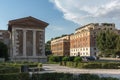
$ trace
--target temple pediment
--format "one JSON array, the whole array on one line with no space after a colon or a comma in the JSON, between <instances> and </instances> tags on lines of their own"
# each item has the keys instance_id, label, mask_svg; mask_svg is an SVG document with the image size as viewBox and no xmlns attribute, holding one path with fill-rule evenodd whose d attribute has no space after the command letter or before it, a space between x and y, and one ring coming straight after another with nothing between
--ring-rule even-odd
<instances>
[{"instance_id":1,"label":"temple pediment","mask_svg":"<svg viewBox=\"0 0 120 80\"><path fill-rule=\"evenodd\" d=\"M8 29L10 30L13 26L35 26L33 27L37 26L35 27L40 27L44 28L49 25L48 24L48 23L45 22L30 16L28 17L22 18L20 19L10 20L8 25L9 25Z\"/></svg>"}]
</instances>

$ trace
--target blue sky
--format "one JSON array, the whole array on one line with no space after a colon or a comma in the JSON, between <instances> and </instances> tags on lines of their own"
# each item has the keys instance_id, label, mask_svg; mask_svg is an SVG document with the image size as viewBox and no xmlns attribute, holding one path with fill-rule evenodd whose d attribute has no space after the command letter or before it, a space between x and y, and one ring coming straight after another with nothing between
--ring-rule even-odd
<instances>
[{"instance_id":1,"label":"blue sky","mask_svg":"<svg viewBox=\"0 0 120 80\"><path fill-rule=\"evenodd\" d=\"M84 24L99 22L99 23L106 22L111 22L116 24L117 28L119 28L120 24L120 0L0 0L0 29L7 29L8 26L7 25L9 20L30 16L32 16L39 19L49 23L49 25L46 29L46 41L57 36L61 36L63 34L69 34L74 32L74 30L82 25L86 25Z\"/></svg>"}]
</instances>

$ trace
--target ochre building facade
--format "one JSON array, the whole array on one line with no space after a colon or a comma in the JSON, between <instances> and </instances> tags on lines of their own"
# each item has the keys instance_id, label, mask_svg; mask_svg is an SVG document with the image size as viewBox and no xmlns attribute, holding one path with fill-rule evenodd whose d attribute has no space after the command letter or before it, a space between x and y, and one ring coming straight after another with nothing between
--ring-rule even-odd
<instances>
[{"instance_id":1,"label":"ochre building facade","mask_svg":"<svg viewBox=\"0 0 120 80\"><path fill-rule=\"evenodd\" d=\"M70 39L69 38L70 45L69 43L70 49L69 49L70 51L69 56L97 56L98 50L96 44L96 39L97 35L101 30L104 31L109 30L107 29L117 32L117 28L116 30L115 25L114 23L100 23L102 24L96 23L91 23L89 24L88 24L79 28L77 28L73 34L69 35ZM52 52L54 52L54 51L51 47ZM53 45L52 41L51 44L52 45ZM56 48L59 46L54 47ZM54 41L57 39L53 40ZM64 49L66 48L61 48ZM57 49L56 52L57 54Z\"/></svg>"},{"instance_id":2,"label":"ochre building facade","mask_svg":"<svg viewBox=\"0 0 120 80\"><path fill-rule=\"evenodd\" d=\"M52 40L51 43L51 48L53 55L58 56L69 56L70 52L70 36L69 35L56 39Z\"/></svg>"}]
</instances>

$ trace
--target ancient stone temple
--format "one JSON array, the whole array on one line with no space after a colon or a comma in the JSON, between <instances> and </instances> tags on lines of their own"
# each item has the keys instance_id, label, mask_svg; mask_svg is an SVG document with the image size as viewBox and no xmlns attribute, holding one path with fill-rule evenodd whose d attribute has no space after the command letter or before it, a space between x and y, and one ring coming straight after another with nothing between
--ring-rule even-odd
<instances>
[{"instance_id":1,"label":"ancient stone temple","mask_svg":"<svg viewBox=\"0 0 120 80\"><path fill-rule=\"evenodd\" d=\"M48 23L42 21L37 19L30 16L31 17L27 17L14 20L9 21L8 28L8 29L10 32L10 59L14 61L14 60L21 61L31 61L44 62L46 61L45 50L45 29L47 25L48 27Z\"/></svg>"}]
</instances>

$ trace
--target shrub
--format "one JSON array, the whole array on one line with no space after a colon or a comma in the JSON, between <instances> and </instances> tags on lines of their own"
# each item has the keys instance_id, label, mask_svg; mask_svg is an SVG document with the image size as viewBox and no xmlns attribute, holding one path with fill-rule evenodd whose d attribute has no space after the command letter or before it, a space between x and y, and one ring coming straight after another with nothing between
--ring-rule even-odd
<instances>
[{"instance_id":1,"label":"shrub","mask_svg":"<svg viewBox=\"0 0 120 80\"><path fill-rule=\"evenodd\" d=\"M67 61L66 66L73 67L73 62L68 62Z\"/></svg>"},{"instance_id":2,"label":"shrub","mask_svg":"<svg viewBox=\"0 0 120 80\"><path fill-rule=\"evenodd\" d=\"M74 60L74 62L78 62L82 61L82 58L80 57L75 57Z\"/></svg>"},{"instance_id":3,"label":"shrub","mask_svg":"<svg viewBox=\"0 0 120 80\"><path fill-rule=\"evenodd\" d=\"M56 56L49 56L49 62L56 62Z\"/></svg>"},{"instance_id":4,"label":"shrub","mask_svg":"<svg viewBox=\"0 0 120 80\"><path fill-rule=\"evenodd\" d=\"M66 56L62 58L62 61L69 61L69 57Z\"/></svg>"},{"instance_id":5,"label":"shrub","mask_svg":"<svg viewBox=\"0 0 120 80\"><path fill-rule=\"evenodd\" d=\"M101 80L118 80L120 79L109 77L102 77Z\"/></svg>"},{"instance_id":6,"label":"shrub","mask_svg":"<svg viewBox=\"0 0 120 80\"><path fill-rule=\"evenodd\" d=\"M83 68L88 69L120 69L120 68L119 65L120 67L120 62L66 62L65 65L62 61L61 65L71 67Z\"/></svg>"},{"instance_id":7,"label":"shrub","mask_svg":"<svg viewBox=\"0 0 120 80\"><path fill-rule=\"evenodd\" d=\"M86 64L82 63L83 64L83 68L95 69L100 68L101 68L101 64L100 63L96 63L92 62L94 63L84 63ZM78 67L79 67L79 66L78 65Z\"/></svg>"},{"instance_id":8,"label":"shrub","mask_svg":"<svg viewBox=\"0 0 120 80\"><path fill-rule=\"evenodd\" d=\"M41 68L42 67L42 63L38 63L38 66L36 67Z\"/></svg>"},{"instance_id":9,"label":"shrub","mask_svg":"<svg viewBox=\"0 0 120 80\"><path fill-rule=\"evenodd\" d=\"M0 69L0 74L11 73L19 73L20 72L20 68L14 67L5 67Z\"/></svg>"},{"instance_id":10,"label":"shrub","mask_svg":"<svg viewBox=\"0 0 120 80\"><path fill-rule=\"evenodd\" d=\"M33 80L65 80L63 79L69 80L72 76L72 74L58 73L46 73L42 74L33 74L32 77Z\"/></svg>"},{"instance_id":11,"label":"shrub","mask_svg":"<svg viewBox=\"0 0 120 80\"><path fill-rule=\"evenodd\" d=\"M79 76L79 80L100 80L100 77L97 75L84 74L80 74Z\"/></svg>"},{"instance_id":12,"label":"shrub","mask_svg":"<svg viewBox=\"0 0 120 80\"><path fill-rule=\"evenodd\" d=\"M45 73L41 74L32 74L32 80L120 80L118 79L109 77L107 78L108 77L101 78L97 75L86 74L72 75L74 74L64 73Z\"/></svg>"},{"instance_id":13,"label":"shrub","mask_svg":"<svg viewBox=\"0 0 120 80\"><path fill-rule=\"evenodd\" d=\"M13 73L19 73L21 68L21 66L25 65L31 67L42 67L42 64L41 63L31 62L13 62L11 63L0 63L0 74Z\"/></svg>"},{"instance_id":14,"label":"shrub","mask_svg":"<svg viewBox=\"0 0 120 80\"><path fill-rule=\"evenodd\" d=\"M69 61L74 61L75 56L70 56L69 59Z\"/></svg>"},{"instance_id":15,"label":"shrub","mask_svg":"<svg viewBox=\"0 0 120 80\"><path fill-rule=\"evenodd\" d=\"M63 57L61 56L54 56L50 55L49 57L48 55L48 61L51 62L61 62Z\"/></svg>"},{"instance_id":16,"label":"shrub","mask_svg":"<svg viewBox=\"0 0 120 80\"><path fill-rule=\"evenodd\" d=\"M49 57L48 55L48 61L51 62L58 62L65 61L69 61L73 62L75 60L76 56L54 56L50 55ZM77 61L82 61L82 58L80 57L78 58L77 56Z\"/></svg>"},{"instance_id":17,"label":"shrub","mask_svg":"<svg viewBox=\"0 0 120 80\"><path fill-rule=\"evenodd\" d=\"M61 62L63 57L64 56L55 56L55 62Z\"/></svg>"},{"instance_id":18,"label":"shrub","mask_svg":"<svg viewBox=\"0 0 120 80\"><path fill-rule=\"evenodd\" d=\"M114 62L110 62L108 63L104 63L102 64L102 68L111 69L119 69L120 63Z\"/></svg>"},{"instance_id":19,"label":"shrub","mask_svg":"<svg viewBox=\"0 0 120 80\"><path fill-rule=\"evenodd\" d=\"M11 73L7 74L0 74L0 80L29 80L29 74L27 73Z\"/></svg>"}]
</instances>

